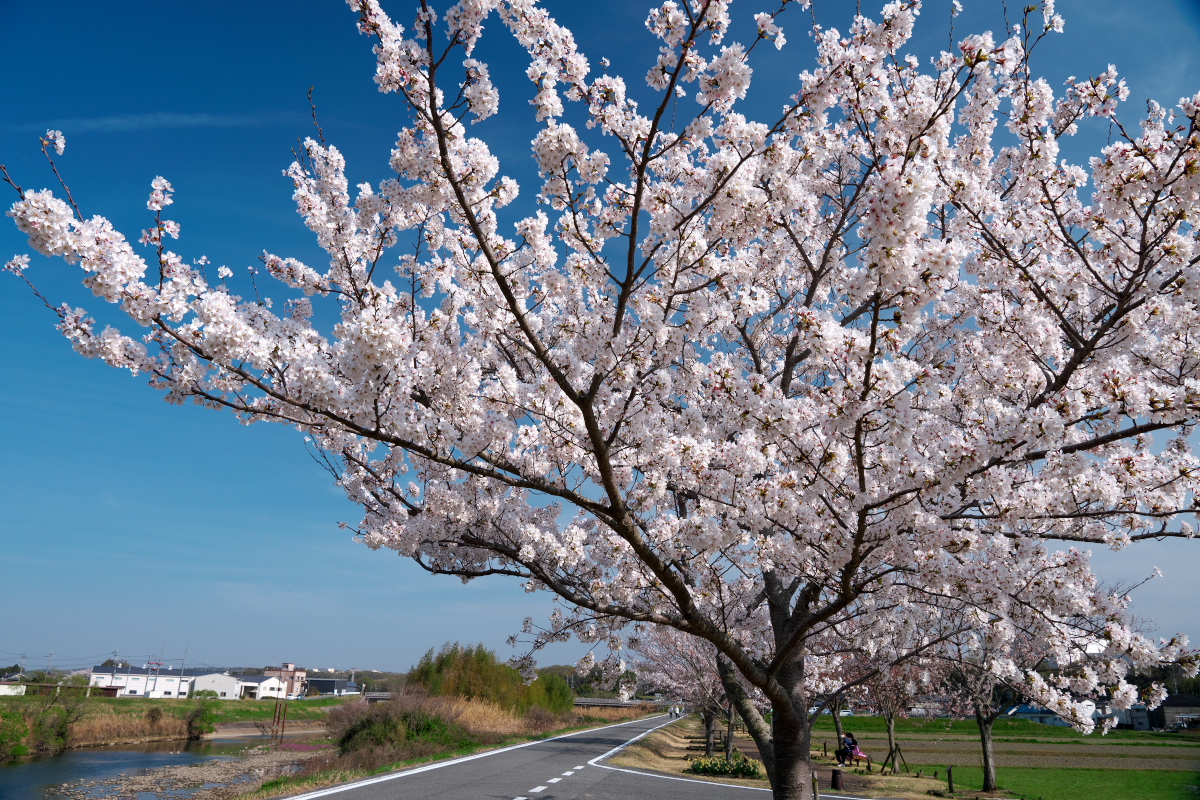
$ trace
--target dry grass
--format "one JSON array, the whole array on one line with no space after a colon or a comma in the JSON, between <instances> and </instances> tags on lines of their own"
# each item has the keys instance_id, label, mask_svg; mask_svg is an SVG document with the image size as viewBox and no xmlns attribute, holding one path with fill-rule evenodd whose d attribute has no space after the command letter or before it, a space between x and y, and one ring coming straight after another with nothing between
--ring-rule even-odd
<instances>
[{"instance_id":1,"label":"dry grass","mask_svg":"<svg viewBox=\"0 0 1200 800\"><path fill-rule=\"evenodd\" d=\"M618 722L641 718L656 713L661 713L660 709L654 705L642 703L638 705L626 707L593 707L577 712L581 725L593 721Z\"/></svg>"},{"instance_id":2,"label":"dry grass","mask_svg":"<svg viewBox=\"0 0 1200 800\"><path fill-rule=\"evenodd\" d=\"M104 713L87 716L70 725L68 740L71 747L91 746L145 739L161 739L176 738L183 739L187 737L187 727L185 721L169 715L163 715L157 720L148 719L144 714L138 715Z\"/></svg>"},{"instance_id":3,"label":"dry grass","mask_svg":"<svg viewBox=\"0 0 1200 800\"><path fill-rule=\"evenodd\" d=\"M407 693L393 700L397 711L418 710L441 718L465 730L474 741L461 743L462 747L451 749L420 741L406 741L398 745L364 747L344 753L332 750L318 754L306 761L296 774L245 787L237 800L256 800L339 784L376 774L434 760L479 752L542 735L639 718L655 711L653 706L589 709L585 715L573 713L557 715L535 707L524 715L516 714L486 700L436 697ZM333 710L329 715L328 725L331 737L337 742L358 717L369 712L366 702L350 703Z\"/></svg>"},{"instance_id":4,"label":"dry grass","mask_svg":"<svg viewBox=\"0 0 1200 800\"><path fill-rule=\"evenodd\" d=\"M611 765L654 771L717 783L766 788L770 786L766 779L732 778L690 774L686 772L692 757L703 755L703 751L691 751L692 737L703 736L703 728L695 717L686 717L679 721L660 729L616 754L608 761Z\"/></svg>"},{"instance_id":5,"label":"dry grass","mask_svg":"<svg viewBox=\"0 0 1200 800\"><path fill-rule=\"evenodd\" d=\"M476 736L499 736L504 737L528 734L531 726L526 718L487 701L475 699L466 700L459 698L428 698L432 701L441 701L439 710L427 709L431 712L462 725L467 731Z\"/></svg>"}]
</instances>

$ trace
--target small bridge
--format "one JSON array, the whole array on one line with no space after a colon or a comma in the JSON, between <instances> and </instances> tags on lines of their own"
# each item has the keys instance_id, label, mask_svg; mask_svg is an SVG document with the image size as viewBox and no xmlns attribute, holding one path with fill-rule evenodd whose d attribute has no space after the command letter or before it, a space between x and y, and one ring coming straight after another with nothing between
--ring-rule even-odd
<instances>
[{"instance_id":1,"label":"small bridge","mask_svg":"<svg viewBox=\"0 0 1200 800\"><path fill-rule=\"evenodd\" d=\"M640 700L634 700L624 701L617 698L599 698L577 697L573 700L575 707L633 707L647 705L658 706L662 707L672 705L672 701Z\"/></svg>"}]
</instances>

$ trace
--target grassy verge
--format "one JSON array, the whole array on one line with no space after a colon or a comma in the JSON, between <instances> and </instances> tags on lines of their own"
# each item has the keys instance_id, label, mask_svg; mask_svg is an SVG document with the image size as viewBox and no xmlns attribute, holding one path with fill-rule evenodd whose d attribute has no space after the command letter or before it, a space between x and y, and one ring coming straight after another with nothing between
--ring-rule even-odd
<instances>
[{"instance_id":1,"label":"grassy verge","mask_svg":"<svg viewBox=\"0 0 1200 800\"><path fill-rule=\"evenodd\" d=\"M163 714L182 719L190 708L192 701L185 699L113 698L93 697L86 701L88 713L119 715L144 715L153 708L160 708ZM217 716L216 722L267 721L272 719L275 709L275 700L214 700L214 710ZM290 701L288 707L288 720L324 719L328 707L340 705L348 700L339 696L319 699ZM22 711L36 706L39 698L31 696L5 697L0 703L0 711Z\"/></svg>"},{"instance_id":2,"label":"grassy verge","mask_svg":"<svg viewBox=\"0 0 1200 800\"><path fill-rule=\"evenodd\" d=\"M606 725L619 721L632 721L642 717L630 714L622 720L606 708L603 716L583 716L579 724L535 734L510 736L488 743L474 743L419 757L396 761L371 769L330 769L310 774L280 776L266 781L259 786L238 796L238 800L262 800L354 781L390 772L400 771L424 764L452 759L523 743L542 740Z\"/></svg>"},{"instance_id":3,"label":"grassy verge","mask_svg":"<svg viewBox=\"0 0 1200 800\"><path fill-rule=\"evenodd\" d=\"M1000 767L997 772L1001 791L982 794L982 771L978 766L954 765L955 798L1022 798L1029 800L1200 800L1200 772L1179 770L1111 769L1035 767ZM688 758L701 754L694 748L703 728L696 718L686 718L677 723L657 731L614 756L610 764L695 778L687 772ZM948 797L945 763L915 763L910 755L911 772L884 776L876 771L867 775L863 769L845 771L846 793L864 797L883 797L907 800L927 800L931 797ZM814 752L813 763L824 787L828 785L830 771L835 765L833 758L823 758ZM765 787L767 782L712 777L715 782ZM750 750L752 743L739 736L735 745ZM1176 742L1163 740L1164 745L1176 746ZM856 733L870 729L859 725ZM1030 747L1030 753L1040 752L1038 747Z\"/></svg>"},{"instance_id":4,"label":"grassy verge","mask_svg":"<svg viewBox=\"0 0 1200 800\"><path fill-rule=\"evenodd\" d=\"M1013 796L1030 800L1141 800L1196 800L1200 795L1200 773L1187 771L1026 768L1001 768L997 769L997 784ZM982 771L979 767L954 766L955 789L959 792L977 792L982 785ZM945 765L912 765L913 769L938 770L941 776L945 776Z\"/></svg>"}]
</instances>

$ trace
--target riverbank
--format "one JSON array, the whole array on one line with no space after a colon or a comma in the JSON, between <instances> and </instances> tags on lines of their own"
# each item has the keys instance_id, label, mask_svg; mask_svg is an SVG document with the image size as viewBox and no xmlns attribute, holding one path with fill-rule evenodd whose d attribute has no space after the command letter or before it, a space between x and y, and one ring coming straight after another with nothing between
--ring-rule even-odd
<instances>
[{"instance_id":1,"label":"riverbank","mask_svg":"<svg viewBox=\"0 0 1200 800\"><path fill-rule=\"evenodd\" d=\"M604 709L582 716L571 714L567 721L538 728L538 720L514 715L485 702L455 699L427 698L416 702L470 727L476 741L424 747L414 741L387 753L355 751L344 757L325 740L303 741L305 735L321 734L324 730L288 731L302 741L287 740L268 744L249 742L242 748L229 735L246 737L258 733L251 723L224 724L209 742L225 742L224 748L207 751L204 758L149 769L140 764L108 770L99 778L44 784L44 800L98 800L110 797L170 797L179 800L259 800L347 782L369 776L597 726L640 716L646 710ZM82 748L69 757L87 756L88 750ZM179 743L191 747L208 747L197 742ZM363 712L365 704L352 711Z\"/></svg>"},{"instance_id":2,"label":"riverbank","mask_svg":"<svg viewBox=\"0 0 1200 800\"><path fill-rule=\"evenodd\" d=\"M592 709L585 715L573 715L573 724L539 732L512 733L513 729L506 726L506 733L486 743L466 744L419 756L400 759L370 768L348 766L356 760L336 758L331 750L318 754L296 774L284 775L272 780L264 780L257 787L249 788L243 793L210 798L197 795L195 800L266 800L343 784L386 773L399 771L426 764L485 752L514 745L637 719L662 712L648 706L629 709L608 708ZM460 707L460 719L471 714L461 715L464 706L473 707L475 712L491 704L456 699L448 701ZM492 727L500 716L489 712ZM476 735L485 734L480 727L473 730Z\"/></svg>"},{"instance_id":3,"label":"riverbank","mask_svg":"<svg viewBox=\"0 0 1200 800\"><path fill-rule=\"evenodd\" d=\"M201 721L190 720L197 714L196 700L178 699L110 698L85 697L80 692L65 692L60 696L25 696L0 698L0 762L17 761L23 758L84 748L164 742L198 737L204 730L203 738L259 736L267 732L276 711L276 701L232 700L205 700ZM288 702L287 731L312 733L323 730L329 711L347 702L347 698L339 697Z\"/></svg>"},{"instance_id":4,"label":"riverbank","mask_svg":"<svg viewBox=\"0 0 1200 800\"><path fill-rule=\"evenodd\" d=\"M185 796L190 800L231 800L242 795L252 786L294 771L307 760L320 755L327 746L286 743L282 745L261 745L250 747L232 757L218 757L191 764L157 768L134 774L124 774L103 780L85 781L63 785L54 792L55 796L64 800L95 800L106 797L135 797L144 794L161 797L191 791Z\"/></svg>"}]
</instances>

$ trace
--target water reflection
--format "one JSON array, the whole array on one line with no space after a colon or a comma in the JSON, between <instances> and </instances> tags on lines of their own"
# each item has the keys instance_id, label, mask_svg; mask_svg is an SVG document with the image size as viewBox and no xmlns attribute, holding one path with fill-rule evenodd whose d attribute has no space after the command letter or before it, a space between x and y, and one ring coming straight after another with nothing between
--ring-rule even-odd
<instances>
[{"instance_id":1,"label":"water reflection","mask_svg":"<svg viewBox=\"0 0 1200 800\"><path fill-rule=\"evenodd\" d=\"M61 794L55 790L61 785L114 778L121 774L137 774L156 768L191 764L216 758L230 758L244 750L267 741L264 737L239 737L239 738L160 742L74 750L57 755L40 757L18 763L0 764L0 800L61 800ZM152 795L144 795L138 800L151 800Z\"/></svg>"}]
</instances>

